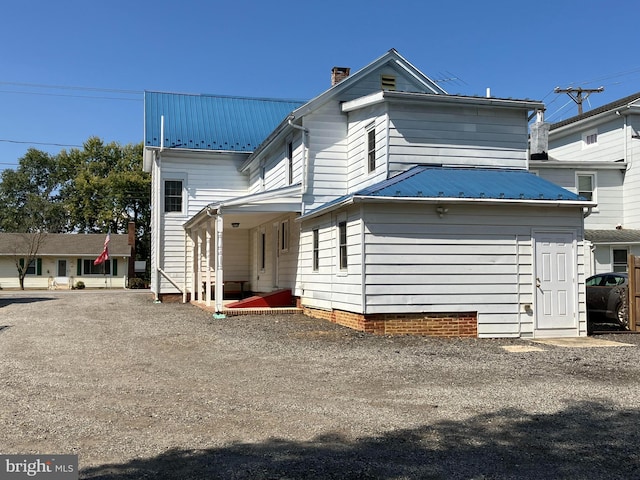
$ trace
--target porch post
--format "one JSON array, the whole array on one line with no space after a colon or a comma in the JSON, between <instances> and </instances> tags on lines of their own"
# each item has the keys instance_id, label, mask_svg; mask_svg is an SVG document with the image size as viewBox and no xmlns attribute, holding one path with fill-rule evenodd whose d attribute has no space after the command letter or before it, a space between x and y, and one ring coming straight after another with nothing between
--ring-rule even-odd
<instances>
[{"instance_id":1,"label":"porch post","mask_svg":"<svg viewBox=\"0 0 640 480\"><path fill-rule=\"evenodd\" d=\"M223 285L224 281L223 272L223 216L219 213L216 217L215 234L216 232L215 243L216 258L215 265L215 308L216 312L221 312L223 308L223 291L224 293Z\"/></svg>"},{"instance_id":2,"label":"porch post","mask_svg":"<svg viewBox=\"0 0 640 480\"><path fill-rule=\"evenodd\" d=\"M189 241L191 256L190 255L191 283L191 301L195 301L197 298L197 290L196 265L196 261L197 249L196 242L194 236L194 231L192 228L189 232Z\"/></svg>"},{"instance_id":3,"label":"porch post","mask_svg":"<svg viewBox=\"0 0 640 480\"><path fill-rule=\"evenodd\" d=\"M202 284L201 263L202 264L201 260L202 254L201 231L199 228L196 230L195 241L195 253L194 257L195 263L194 267L196 280L195 285L197 297L197 301L200 302L202 301L202 292L201 288Z\"/></svg>"},{"instance_id":4,"label":"porch post","mask_svg":"<svg viewBox=\"0 0 640 480\"><path fill-rule=\"evenodd\" d=\"M206 289L205 293L206 303L207 306L211 306L211 285L212 281L211 268L211 222L207 221L206 225L205 238L206 244L205 248L206 256Z\"/></svg>"}]
</instances>

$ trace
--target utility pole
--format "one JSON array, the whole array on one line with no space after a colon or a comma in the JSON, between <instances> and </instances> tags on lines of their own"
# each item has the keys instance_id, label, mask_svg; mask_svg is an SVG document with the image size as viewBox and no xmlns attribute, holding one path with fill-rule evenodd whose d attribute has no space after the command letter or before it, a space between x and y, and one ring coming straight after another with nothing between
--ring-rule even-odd
<instances>
[{"instance_id":1,"label":"utility pole","mask_svg":"<svg viewBox=\"0 0 640 480\"><path fill-rule=\"evenodd\" d=\"M581 115L583 112L582 103L593 93L600 93L604 91L604 87L600 87L596 89L584 89L580 87L563 89L557 86L554 90L555 93L567 93L578 106L578 115Z\"/></svg>"}]
</instances>

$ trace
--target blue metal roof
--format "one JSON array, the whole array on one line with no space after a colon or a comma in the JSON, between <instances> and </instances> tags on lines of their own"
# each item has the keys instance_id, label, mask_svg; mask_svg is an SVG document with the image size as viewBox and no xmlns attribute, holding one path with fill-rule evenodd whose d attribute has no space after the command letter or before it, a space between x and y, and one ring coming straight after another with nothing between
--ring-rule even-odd
<instances>
[{"instance_id":1,"label":"blue metal roof","mask_svg":"<svg viewBox=\"0 0 640 480\"><path fill-rule=\"evenodd\" d=\"M544 200L586 201L586 199L555 184L524 170L469 168L461 167L441 167L415 166L407 171L374 185L356 192L355 196L404 197L436 197L478 199Z\"/></svg>"},{"instance_id":2,"label":"blue metal roof","mask_svg":"<svg viewBox=\"0 0 640 480\"><path fill-rule=\"evenodd\" d=\"M417 199L422 198L432 201L442 198L450 201L458 199L463 200L506 200L523 201L529 203L537 201L570 202L582 202L589 203L587 199L524 170L453 167L415 166L408 170L371 186L333 200L304 214L303 218L317 215L358 199L375 198Z\"/></svg>"},{"instance_id":3,"label":"blue metal roof","mask_svg":"<svg viewBox=\"0 0 640 480\"><path fill-rule=\"evenodd\" d=\"M145 111L144 142L145 146L161 147L161 117L164 116L164 147L177 148L247 152L253 152L281 122L294 110L306 102L303 101L207 95L179 94L146 91L145 96Z\"/></svg>"}]
</instances>

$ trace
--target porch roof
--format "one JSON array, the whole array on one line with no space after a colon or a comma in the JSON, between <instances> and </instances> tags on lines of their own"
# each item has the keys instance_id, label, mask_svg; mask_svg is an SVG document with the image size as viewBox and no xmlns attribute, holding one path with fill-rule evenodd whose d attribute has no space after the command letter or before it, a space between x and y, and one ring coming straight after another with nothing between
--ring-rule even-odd
<instances>
[{"instance_id":1,"label":"porch roof","mask_svg":"<svg viewBox=\"0 0 640 480\"><path fill-rule=\"evenodd\" d=\"M635 244L640 244L640 230L632 229L611 229L609 230L585 230L585 239L592 242L594 244L605 244L609 245L616 244L624 245Z\"/></svg>"},{"instance_id":2,"label":"porch roof","mask_svg":"<svg viewBox=\"0 0 640 480\"><path fill-rule=\"evenodd\" d=\"M384 201L388 202L409 201L418 201L430 203L474 203L517 204L545 206L595 207L595 203L524 170L458 167L422 166L414 167L393 177L348 195L343 196L305 214L301 218L309 218L357 201Z\"/></svg>"},{"instance_id":3,"label":"porch roof","mask_svg":"<svg viewBox=\"0 0 640 480\"><path fill-rule=\"evenodd\" d=\"M189 229L204 221L209 217L223 214L235 220L241 215L243 216L243 228L248 228L264 222L269 214L280 215L286 213L300 213L302 196L301 183L290 186L229 199L219 202L215 202L208 205L182 225L185 229ZM227 223L231 223L231 219L227 219Z\"/></svg>"}]
</instances>

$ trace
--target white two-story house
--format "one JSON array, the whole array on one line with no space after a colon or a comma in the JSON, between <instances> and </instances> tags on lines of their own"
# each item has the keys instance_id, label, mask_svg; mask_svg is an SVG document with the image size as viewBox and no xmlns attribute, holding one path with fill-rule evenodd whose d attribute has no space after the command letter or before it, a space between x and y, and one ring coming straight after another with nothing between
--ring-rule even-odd
<instances>
[{"instance_id":1,"label":"white two-story house","mask_svg":"<svg viewBox=\"0 0 640 480\"><path fill-rule=\"evenodd\" d=\"M508 337L578 336L586 334L584 226L583 211L596 203L528 172L528 115L545 107L534 101L450 95L395 51L391 50L353 74L346 68L334 68L332 87L308 102L276 104L284 110L269 132L258 131L255 141L233 137L246 127L247 132L271 122L260 117L267 111L277 114L273 104L260 106L261 99L236 99L253 106L249 109L224 102L216 107L204 96L184 98L148 93L145 104L145 167L153 177L153 224L152 289L159 300L173 293L224 312L225 283L241 282L253 293L289 289L305 313L364 331L383 334L408 333L459 336Z\"/></svg>"},{"instance_id":2,"label":"white two-story house","mask_svg":"<svg viewBox=\"0 0 640 480\"><path fill-rule=\"evenodd\" d=\"M640 255L640 92L554 124L542 126L548 130L548 142L543 141L539 147L534 148L530 168L540 176L596 202L597 206L589 210L585 219L585 237L591 253L586 264L587 272L593 274L614 271L623 272L627 270L628 254Z\"/></svg>"}]
</instances>

